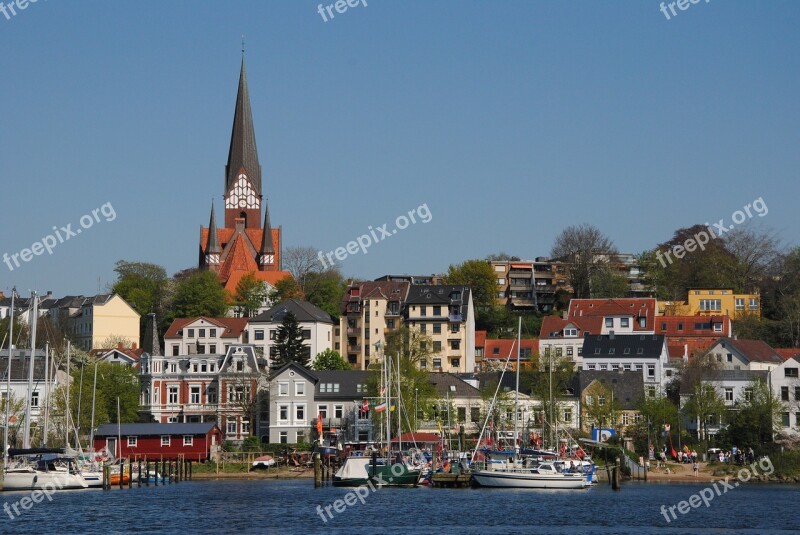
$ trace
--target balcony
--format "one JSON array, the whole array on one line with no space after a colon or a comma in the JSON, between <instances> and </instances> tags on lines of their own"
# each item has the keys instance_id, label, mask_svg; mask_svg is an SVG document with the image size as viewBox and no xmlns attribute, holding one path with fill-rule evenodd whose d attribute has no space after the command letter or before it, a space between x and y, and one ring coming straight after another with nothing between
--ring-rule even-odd
<instances>
[{"instance_id":1,"label":"balcony","mask_svg":"<svg viewBox=\"0 0 800 535\"><path fill-rule=\"evenodd\" d=\"M450 314L448 317L449 322L462 322L464 317L460 314Z\"/></svg>"},{"instance_id":2,"label":"balcony","mask_svg":"<svg viewBox=\"0 0 800 535\"><path fill-rule=\"evenodd\" d=\"M353 352L360 353L362 350L362 345L360 344L348 344L347 349L348 352Z\"/></svg>"},{"instance_id":3,"label":"balcony","mask_svg":"<svg viewBox=\"0 0 800 535\"><path fill-rule=\"evenodd\" d=\"M348 327L346 331L347 335L359 335L361 332L359 327Z\"/></svg>"},{"instance_id":4,"label":"balcony","mask_svg":"<svg viewBox=\"0 0 800 535\"><path fill-rule=\"evenodd\" d=\"M389 309L387 309L385 313L386 318L387 317L398 317L401 315L399 309L395 310Z\"/></svg>"}]
</instances>

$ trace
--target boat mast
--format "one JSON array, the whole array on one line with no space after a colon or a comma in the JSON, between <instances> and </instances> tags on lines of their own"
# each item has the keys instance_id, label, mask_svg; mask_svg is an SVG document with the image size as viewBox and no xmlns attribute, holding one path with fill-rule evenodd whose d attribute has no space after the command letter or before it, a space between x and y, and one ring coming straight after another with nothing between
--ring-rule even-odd
<instances>
[{"instance_id":1,"label":"boat mast","mask_svg":"<svg viewBox=\"0 0 800 535\"><path fill-rule=\"evenodd\" d=\"M49 355L49 343L45 343L45 373L44 396L44 400L45 404L44 409L44 420L43 431L42 446L47 447L48 432L49 424L49 398L50 370L49 366L50 362Z\"/></svg>"},{"instance_id":2,"label":"boat mast","mask_svg":"<svg viewBox=\"0 0 800 535\"><path fill-rule=\"evenodd\" d=\"M70 399L70 378L70 342L68 339L67 343L66 364L67 377L66 394L66 408L65 431L65 448L69 446L69 427L71 418Z\"/></svg>"},{"instance_id":3,"label":"boat mast","mask_svg":"<svg viewBox=\"0 0 800 535\"><path fill-rule=\"evenodd\" d=\"M402 442L401 435L402 437L402 422L400 414L401 409L400 402L401 402L400 397L400 354L398 351L396 364L397 370L397 421L398 437L398 451L401 452L403 451Z\"/></svg>"},{"instance_id":4,"label":"boat mast","mask_svg":"<svg viewBox=\"0 0 800 535\"><path fill-rule=\"evenodd\" d=\"M94 428L95 406L96 393L97 375L97 366L99 362L99 358L95 360L94 378L92 400L91 418L90 427L90 447L93 448L94 446Z\"/></svg>"},{"instance_id":5,"label":"boat mast","mask_svg":"<svg viewBox=\"0 0 800 535\"><path fill-rule=\"evenodd\" d=\"M32 306L30 314L31 335L28 382L26 406L25 421L23 436L23 448L27 449L31 447L30 440L30 428L32 408L31 406L33 386L34 366L36 342L36 332L38 309L38 302L36 292L32 290L31 298Z\"/></svg>"},{"instance_id":6,"label":"boat mast","mask_svg":"<svg viewBox=\"0 0 800 535\"><path fill-rule=\"evenodd\" d=\"M5 417L5 422L4 445L3 449L4 469L8 465L8 440L10 421L10 406L12 401L11 394L11 366L12 360L13 336L15 300L16 288L12 288L10 321L9 326L9 343L8 360L6 370L6 394Z\"/></svg>"},{"instance_id":7,"label":"boat mast","mask_svg":"<svg viewBox=\"0 0 800 535\"><path fill-rule=\"evenodd\" d=\"M521 317L520 315L518 326L517 352L516 371L515 403L514 416L514 449L515 453L519 453L518 436L519 432L518 425L519 401L519 377L520 373L521 331Z\"/></svg>"}]
</instances>

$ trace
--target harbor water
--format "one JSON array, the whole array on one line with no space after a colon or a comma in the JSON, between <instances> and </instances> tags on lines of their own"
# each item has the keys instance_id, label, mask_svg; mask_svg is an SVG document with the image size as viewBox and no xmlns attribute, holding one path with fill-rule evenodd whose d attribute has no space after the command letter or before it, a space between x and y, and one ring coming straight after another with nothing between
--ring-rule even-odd
<instances>
[{"instance_id":1,"label":"harbor water","mask_svg":"<svg viewBox=\"0 0 800 535\"><path fill-rule=\"evenodd\" d=\"M0 534L212 533L325 534L457 533L465 535L546 533L551 534L679 534L730 533L775 534L800 532L800 518L795 511L800 500L800 487L794 485L750 484L715 493L708 502L683 514L674 506L713 486L707 484L627 483L617 492L604 485L577 491L493 489L363 488L356 497L355 489L327 487L315 489L311 480L273 481L224 481L187 481L173 485L127 489L63 491L22 508L19 502L31 492L2 492L0 499L4 503L0 526ZM672 505L676 519L668 513Z\"/></svg>"}]
</instances>

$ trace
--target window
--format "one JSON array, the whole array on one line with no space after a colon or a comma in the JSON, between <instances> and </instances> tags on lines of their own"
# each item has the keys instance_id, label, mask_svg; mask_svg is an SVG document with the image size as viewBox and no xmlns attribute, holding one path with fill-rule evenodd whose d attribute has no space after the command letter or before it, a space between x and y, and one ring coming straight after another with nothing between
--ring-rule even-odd
<instances>
[{"instance_id":1,"label":"window","mask_svg":"<svg viewBox=\"0 0 800 535\"><path fill-rule=\"evenodd\" d=\"M578 332L576 328L567 328L565 329L564 330L564 336L567 337L576 337Z\"/></svg>"},{"instance_id":2,"label":"window","mask_svg":"<svg viewBox=\"0 0 800 535\"><path fill-rule=\"evenodd\" d=\"M178 356L180 353L180 345L178 344L173 344L172 349L172 355L174 356Z\"/></svg>"},{"instance_id":3,"label":"window","mask_svg":"<svg viewBox=\"0 0 800 535\"><path fill-rule=\"evenodd\" d=\"M296 443L301 443L305 442L305 431L299 429L296 433Z\"/></svg>"},{"instance_id":4,"label":"window","mask_svg":"<svg viewBox=\"0 0 800 535\"><path fill-rule=\"evenodd\" d=\"M781 400L784 401L789 401L789 391L788 386L782 386L781 389Z\"/></svg>"},{"instance_id":5,"label":"window","mask_svg":"<svg viewBox=\"0 0 800 535\"><path fill-rule=\"evenodd\" d=\"M272 328L269 332L269 336L270 340L276 340L277 338L277 330L273 329Z\"/></svg>"},{"instance_id":6,"label":"window","mask_svg":"<svg viewBox=\"0 0 800 535\"><path fill-rule=\"evenodd\" d=\"M637 350L637 355L643 355L644 352L644 348L642 347L638 347Z\"/></svg>"},{"instance_id":7,"label":"window","mask_svg":"<svg viewBox=\"0 0 800 535\"><path fill-rule=\"evenodd\" d=\"M388 319L386 320L387 328L391 329L395 328L395 320L393 319Z\"/></svg>"},{"instance_id":8,"label":"window","mask_svg":"<svg viewBox=\"0 0 800 535\"><path fill-rule=\"evenodd\" d=\"M566 355L569 356L573 356L573 347L571 346L567 346L566 349Z\"/></svg>"},{"instance_id":9,"label":"window","mask_svg":"<svg viewBox=\"0 0 800 535\"><path fill-rule=\"evenodd\" d=\"M441 316L441 306L434 306L433 309L433 315L436 316Z\"/></svg>"},{"instance_id":10,"label":"window","mask_svg":"<svg viewBox=\"0 0 800 535\"><path fill-rule=\"evenodd\" d=\"M605 318L605 326L608 328L613 328L613 318Z\"/></svg>"},{"instance_id":11,"label":"window","mask_svg":"<svg viewBox=\"0 0 800 535\"><path fill-rule=\"evenodd\" d=\"M679 322L677 326L677 330L680 331L684 330L683 329L683 323L681 322Z\"/></svg>"},{"instance_id":12,"label":"window","mask_svg":"<svg viewBox=\"0 0 800 535\"><path fill-rule=\"evenodd\" d=\"M629 318L625 317L627 318L621 318L620 321L620 327L623 328L629 328Z\"/></svg>"},{"instance_id":13,"label":"window","mask_svg":"<svg viewBox=\"0 0 800 535\"><path fill-rule=\"evenodd\" d=\"M343 417L344 407L343 405L334 405L334 418L336 418L340 419Z\"/></svg>"},{"instance_id":14,"label":"window","mask_svg":"<svg viewBox=\"0 0 800 535\"><path fill-rule=\"evenodd\" d=\"M287 444L288 442L288 432L286 431L281 431L279 434L279 442L282 444Z\"/></svg>"},{"instance_id":15,"label":"window","mask_svg":"<svg viewBox=\"0 0 800 535\"><path fill-rule=\"evenodd\" d=\"M369 390L367 390L367 385L365 384L357 384L357 392L360 393L365 393Z\"/></svg>"},{"instance_id":16,"label":"window","mask_svg":"<svg viewBox=\"0 0 800 535\"><path fill-rule=\"evenodd\" d=\"M311 339L311 330L309 329L303 329L302 332L302 338L306 340Z\"/></svg>"},{"instance_id":17,"label":"window","mask_svg":"<svg viewBox=\"0 0 800 535\"><path fill-rule=\"evenodd\" d=\"M794 391L795 401L796 401L800 402L800 386L795 386L795 393Z\"/></svg>"},{"instance_id":18,"label":"window","mask_svg":"<svg viewBox=\"0 0 800 535\"><path fill-rule=\"evenodd\" d=\"M420 316L425 317L427 316L427 307L425 306L421 306L420 309Z\"/></svg>"},{"instance_id":19,"label":"window","mask_svg":"<svg viewBox=\"0 0 800 535\"><path fill-rule=\"evenodd\" d=\"M38 407L39 405L39 393L38 391L34 391L31 395L31 407Z\"/></svg>"},{"instance_id":20,"label":"window","mask_svg":"<svg viewBox=\"0 0 800 535\"><path fill-rule=\"evenodd\" d=\"M732 355L731 353L727 353L727 362L732 363L733 360Z\"/></svg>"},{"instance_id":21,"label":"window","mask_svg":"<svg viewBox=\"0 0 800 535\"><path fill-rule=\"evenodd\" d=\"M721 300L717 299L700 299L700 311L721 311Z\"/></svg>"},{"instance_id":22,"label":"window","mask_svg":"<svg viewBox=\"0 0 800 535\"><path fill-rule=\"evenodd\" d=\"M171 443L170 436L168 435L162 435L161 438L161 446L164 447L164 446L169 447Z\"/></svg>"},{"instance_id":23,"label":"window","mask_svg":"<svg viewBox=\"0 0 800 535\"><path fill-rule=\"evenodd\" d=\"M177 417L168 417L167 419L167 423L177 423L178 419Z\"/></svg>"},{"instance_id":24,"label":"window","mask_svg":"<svg viewBox=\"0 0 800 535\"><path fill-rule=\"evenodd\" d=\"M599 348L595 348L594 353L595 355L599 355L601 352L601 348L597 347Z\"/></svg>"},{"instance_id":25,"label":"window","mask_svg":"<svg viewBox=\"0 0 800 535\"><path fill-rule=\"evenodd\" d=\"M586 399L586 403L590 405L593 403L593 396L589 395L587 395L585 399Z\"/></svg>"},{"instance_id":26,"label":"window","mask_svg":"<svg viewBox=\"0 0 800 535\"><path fill-rule=\"evenodd\" d=\"M169 372L172 373L177 373L177 363L173 362L171 363L169 363Z\"/></svg>"},{"instance_id":27,"label":"window","mask_svg":"<svg viewBox=\"0 0 800 535\"><path fill-rule=\"evenodd\" d=\"M647 318L643 316L638 318L639 327L642 328L646 328L646 326Z\"/></svg>"},{"instance_id":28,"label":"window","mask_svg":"<svg viewBox=\"0 0 800 535\"><path fill-rule=\"evenodd\" d=\"M203 344L198 344L197 347L197 353L200 354L206 354L206 346Z\"/></svg>"},{"instance_id":29,"label":"window","mask_svg":"<svg viewBox=\"0 0 800 535\"><path fill-rule=\"evenodd\" d=\"M454 359L451 359L451 367L458 368L460 365L460 359L456 358L452 358Z\"/></svg>"},{"instance_id":30,"label":"window","mask_svg":"<svg viewBox=\"0 0 800 535\"><path fill-rule=\"evenodd\" d=\"M301 422L305 421L305 406L304 404L300 404L295 407L295 421L297 422Z\"/></svg>"},{"instance_id":31,"label":"window","mask_svg":"<svg viewBox=\"0 0 800 535\"><path fill-rule=\"evenodd\" d=\"M630 371L631 369L631 364L624 364L623 366L623 370L626 371Z\"/></svg>"},{"instance_id":32,"label":"window","mask_svg":"<svg viewBox=\"0 0 800 535\"><path fill-rule=\"evenodd\" d=\"M441 358L434 358L433 361L433 367L436 368L441 368Z\"/></svg>"},{"instance_id":33,"label":"window","mask_svg":"<svg viewBox=\"0 0 800 535\"><path fill-rule=\"evenodd\" d=\"M460 326L458 323L454 323L450 325L450 332L453 333L458 333L460 330Z\"/></svg>"},{"instance_id":34,"label":"window","mask_svg":"<svg viewBox=\"0 0 800 535\"><path fill-rule=\"evenodd\" d=\"M583 347L581 346L579 347L577 352L578 356L582 356L583 352Z\"/></svg>"},{"instance_id":35,"label":"window","mask_svg":"<svg viewBox=\"0 0 800 535\"><path fill-rule=\"evenodd\" d=\"M745 388L743 394L744 400L747 401L751 401L752 399L753 393L753 389L751 388Z\"/></svg>"},{"instance_id":36,"label":"window","mask_svg":"<svg viewBox=\"0 0 800 535\"><path fill-rule=\"evenodd\" d=\"M340 387L339 383L320 383L320 393L338 393Z\"/></svg>"},{"instance_id":37,"label":"window","mask_svg":"<svg viewBox=\"0 0 800 535\"><path fill-rule=\"evenodd\" d=\"M651 399L655 398L656 394L656 388L653 386L648 386L646 389L647 397Z\"/></svg>"},{"instance_id":38,"label":"window","mask_svg":"<svg viewBox=\"0 0 800 535\"><path fill-rule=\"evenodd\" d=\"M190 388L190 403L193 404L199 404L200 402L200 391L201 387L199 386L193 386L191 387Z\"/></svg>"},{"instance_id":39,"label":"window","mask_svg":"<svg viewBox=\"0 0 800 535\"><path fill-rule=\"evenodd\" d=\"M598 406L604 406L605 404L606 399L604 395L599 395L598 398Z\"/></svg>"},{"instance_id":40,"label":"window","mask_svg":"<svg viewBox=\"0 0 800 535\"><path fill-rule=\"evenodd\" d=\"M623 413L622 416L622 425L624 426L628 426L630 423L629 414L627 413Z\"/></svg>"},{"instance_id":41,"label":"window","mask_svg":"<svg viewBox=\"0 0 800 535\"><path fill-rule=\"evenodd\" d=\"M648 364L648 370L647 368L648 377L650 378L654 378L655 376L655 365L653 364Z\"/></svg>"},{"instance_id":42,"label":"window","mask_svg":"<svg viewBox=\"0 0 800 535\"><path fill-rule=\"evenodd\" d=\"M420 323L419 329L421 333L426 333L427 331L427 325L423 323L421 325Z\"/></svg>"},{"instance_id":43,"label":"window","mask_svg":"<svg viewBox=\"0 0 800 535\"><path fill-rule=\"evenodd\" d=\"M749 301L749 308L751 311L756 310L758 310L758 299L754 298L750 298Z\"/></svg>"},{"instance_id":44,"label":"window","mask_svg":"<svg viewBox=\"0 0 800 535\"><path fill-rule=\"evenodd\" d=\"M198 337L201 338L205 338L205 330L206 329L202 328L198 330Z\"/></svg>"},{"instance_id":45,"label":"window","mask_svg":"<svg viewBox=\"0 0 800 535\"><path fill-rule=\"evenodd\" d=\"M718 322L713 324L713 328L714 332L722 332L723 328L722 330L723 324Z\"/></svg>"},{"instance_id":46,"label":"window","mask_svg":"<svg viewBox=\"0 0 800 535\"><path fill-rule=\"evenodd\" d=\"M194 333L194 329L188 329L188 332L187 337L190 338L194 338L195 334Z\"/></svg>"},{"instance_id":47,"label":"window","mask_svg":"<svg viewBox=\"0 0 800 535\"><path fill-rule=\"evenodd\" d=\"M209 329L209 337L214 338L217 336L216 331L216 329L212 328L213 329Z\"/></svg>"},{"instance_id":48,"label":"window","mask_svg":"<svg viewBox=\"0 0 800 535\"><path fill-rule=\"evenodd\" d=\"M127 446L130 447L137 447L138 439L138 437L134 436L128 436L127 439Z\"/></svg>"},{"instance_id":49,"label":"window","mask_svg":"<svg viewBox=\"0 0 800 535\"><path fill-rule=\"evenodd\" d=\"M451 340L450 343L450 349L453 350L459 350L460 348L460 341L458 340Z\"/></svg>"},{"instance_id":50,"label":"window","mask_svg":"<svg viewBox=\"0 0 800 535\"><path fill-rule=\"evenodd\" d=\"M436 334L440 334L442 331L442 324L440 323L434 323L432 327L433 327L433 333Z\"/></svg>"},{"instance_id":51,"label":"window","mask_svg":"<svg viewBox=\"0 0 800 535\"><path fill-rule=\"evenodd\" d=\"M193 372L196 373L198 372L198 363L194 363L193 366Z\"/></svg>"},{"instance_id":52,"label":"window","mask_svg":"<svg viewBox=\"0 0 800 535\"><path fill-rule=\"evenodd\" d=\"M743 311L745 307L745 305L744 298L735 298L735 310L739 311Z\"/></svg>"},{"instance_id":53,"label":"window","mask_svg":"<svg viewBox=\"0 0 800 535\"><path fill-rule=\"evenodd\" d=\"M248 418L242 418L241 426L242 428L242 434L249 434L250 432L250 422Z\"/></svg>"},{"instance_id":54,"label":"window","mask_svg":"<svg viewBox=\"0 0 800 535\"><path fill-rule=\"evenodd\" d=\"M323 419L327 418L328 416L328 406L326 405L318 405L318 409L317 409L319 417Z\"/></svg>"},{"instance_id":55,"label":"window","mask_svg":"<svg viewBox=\"0 0 800 535\"><path fill-rule=\"evenodd\" d=\"M785 368L784 373L785 371L785 377L792 378L798 378L798 368L794 367L795 368Z\"/></svg>"},{"instance_id":56,"label":"window","mask_svg":"<svg viewBox=\"0 0 800 535\"><path fill-rule=\"evenodd\" d=\"M618 365L620 364L612 364L611 366L611 370L614 371L618 371L620 366Z\"/></svg>"},{"instance_id":57,"label":"window","mask_svg":"<svg viewBox=\"0 0 800 535\"><path fill-rule=\"evenodd\" d=\"M254 331L254 340L259 341L263 341L264 339L264 334L265 334L263 329L258 329Z\"/></svg>"},{"instance_id":58,"label":"window","mask_svg":"<svg viewBox=\"0 0 800 535\"><path fill-rule=\"evenodd\" d=\"M607 370L607 364L600 364L600 370L603 371Z\"/></svg>"},{"instance_id":59,"label":"window","mask_svg":"<svg viewBox=\"0 0 800 535\"><path fill-rule=\"evenodd\" d=\"M168 404L177 404L178 402L179 390L179 386L170 386L168 389Z\"/></svg>"},{"instance_id":60,"label":"window","mask_svg":"<svg viewBox=\"0 0 800 535\"><path fill-rule=\"evenodd\" d=\"M635 370L638 371L642 371L643 369L643 365L641 364L635 364Z\"/></svg>"},{"instance_id":61,"label":"window","mask_svg":"<svg viewBox=\"0 0 800 535\"><path fill-rule=\"evenodd\" d=\"M281 396L288 396L289 394L289 383L287 382L279 382L278 389L278 395Z\"/></svg>"},{"instance_id":62,"label":"window","mask_svg":"<svg viewBox=\"0 0 800 535\"><path fill-rule=\"evenodd\" d=\"M661 324L661 329L662 331L666 331L667 329L667 323L663 322Z\"/></svg>"},{"instance_id":63,"label":"window","mask_svg":"<svg viewBox=\"0 0 800 535\"><path fill-rule=\"evenodd\" d=\"M183 438L183 445L186 446L192 446L193 444L193 436L191 435L184 435Z\"/></svg>"},{"instance_id":64,"label":"window","mask_svg":"<svg viewBox=\"0 0 800 535\"><path fill-rule=\"evenodd\" d=\"M201 365L201 371L202 373L206 373L208 369L207 364L206 362L202 362Z\"/></svg>"},{"instance_id":65,"label":"window","mask_svg":"<svg viewBox=\"0 0 800 535\"><path fill-rule=\"evenodd\" d=\"M588 370L594 370L596 369L596 365L594 364L588 364L587 367Z\"/></svg>"},{"instance_id":66,"label":"window","mask_svg":"<svg viewBox=\"0 0 800 535\"><path fill-rule=\"evenodd\" d=\"M297 381L299 382L295 382L295 395L298 396L304 396L305 394L305 382L301 381Z\"/></svg>"},{"instance_id":67,"label":"window","mask_svg":"<svg viewBox=\"0 0 800 535\"><path fill-rule=\"evenodd\" d=\"M731 387L726 387L724 390L724 398L725 402L733 402L734 398L733 388Z\"/></svg>"},{"instance_id":68,"label":"window","mask_svg":"<svg viewBox=\"0 0 800 535\"><path fill-rule=\"evenodd\" d=\"M572 422L572 410L570 409L564 409L563 416L563 422L568 423L568 424Z\"/></svg>"},{"instance_id":69,"label":"window","mask_svg":"<svg viewBox=\"0 0 800 535\"><path fill-rule=\"evenodd\" d=\"M615 348L609 348L609 350L608 354L610 355L614 355L615 353Z\"/></svg>"},{"instance_id":70,"label":"window","mask_svg":"<svg viewBox=\"0 0 800 535\"><path fill-rule=\"evenodd\" d=\"M433 344L433 350L436 352L440 352L442 348L442 344L441 341L434 341Z\"/></svg>"},{"instance_id":71,"label":"window","mask_svg":"<svg viewBox=\"0 0 800 535\"><path fill-rule=\"evenodd\" d=\"M630 354L630 352L631 352L629 347L625 347L623 351L623 354L626 355Z\"/></svg>"},{"instance_id":72,"label":"window","mask_svg":"<svg viewBox=\"0 0 800 535\"><path fill-rule=\"evenodd\" d=\"M289 417L289 406L287 405L279 405L278 410L278 415L279 421L284 422L288 421Z\"/></svg>"},{"instance_id":73,"label":"window","mask_svg":"<svg viewBox=\"0 0 800 535\"><path fill-rule=\"evenodd\" d=\"M213 387L209 386L207 390L207 402L211 404L214 404L218 402L217 391L215 387Z\"/></svg>"},{"instance_id":74,"label":"window","mask_svg":"<svg viewBox=\"0 0 800 535\"><path fill-rule=\"evenodd\" d=\"M782 423L783 427L789 427L790 425L790 414L789 412L786 412L782 413Z\"/></svg>"}]
</instances>

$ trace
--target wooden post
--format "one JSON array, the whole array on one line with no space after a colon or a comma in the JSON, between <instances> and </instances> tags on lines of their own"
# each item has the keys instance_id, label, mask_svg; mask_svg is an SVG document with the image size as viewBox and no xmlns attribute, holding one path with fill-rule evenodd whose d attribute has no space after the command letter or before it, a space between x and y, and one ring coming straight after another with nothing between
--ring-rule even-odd
<instances>
[{"instance_id":1,"label":"wooden post","mask_svg":"<svg viewBox=\"0 0 800 535\"><path fill-rule=\"evenodd\" d=\"M315 452L313 457L314 461L314 484L315 488L322 486L322 472L321 461L320 456L318 452Z\"/></svg>"},{"instance_id":2,"label":"wooden post","mask_svg":"<svg viewBox=\"0 0 800 535\"><path fill-rule=\"evenodd\" d=\"M145 460L145 472L146 476L145 483L149 488L150 465L149 462L146 457Z\"/></svg>"},{"instance_id":3,"label":"wooden post","mask_svg":"<svg viewBox=\"0 0 800 535\"><path fill-rule=\"evenodd\" d=\"M124 473L125 469L124 460L121 460L119 466L119 485L120 489L124 488Z\"/></svg>"},{"instance_id":4,"label":"wooden post","mask_svg":"<svg viewBox=\"0 0 800 535\"><path fill-rule=\"evenodd\" d=\"M133 482L133 459L129 458L128 466L129 480L128 489L132 488Z\"/></svg>"},{"instance_id":5,"label":"wooden post","mask_svg":"<svg viewBox=\"0 0 800 535\"><path fill-rule=\"evenodd\" d=\"M159 481L158 481L160 473L158 465L159 465L157 458L154 462L153 474L154 472L155 476L154 481L154 486L158 487Z\"/></svg>"},{"instance_id":6,"label":"wooden post","mask_svg":"<svg viewBox=\"0 0 800 535\"><path fill-rule=\"evenodd\" d=\"M102 468L103 470L103 481L102 486L103 490L109 490L110 488L110 468L109 466L104 464Z\"/></svg>"},{"instance_id":7,"label":"wooden post","mask_svg":"<svg viewBox=\"0 0 800 535\"><path fill-rule=\"evenodd\" d=\"M620 490L620 481L621 473L620 459L616 457L615 464L612 474L612 490Z\"/></svg>"}]
</instances>

